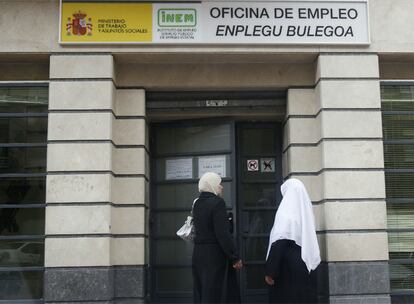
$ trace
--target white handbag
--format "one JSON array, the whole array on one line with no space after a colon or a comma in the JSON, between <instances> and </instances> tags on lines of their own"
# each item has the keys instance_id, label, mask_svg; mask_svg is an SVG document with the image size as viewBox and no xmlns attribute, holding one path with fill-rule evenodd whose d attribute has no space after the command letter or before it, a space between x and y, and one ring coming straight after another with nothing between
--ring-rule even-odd
<instances>
[{"instance_id":1,"label":"white handbag","mask_svg":"<svg viewBox=\"0 0 414 304\"><path fill-rule=\"evenodd\" d=\"M187 216L187 218L184 224L176 233L177 235L185 241L193 241L195 236L195 228L193 224L193 220L192 213L194 206L195 202L199 199L198 198L193 201L193 203L191 212L191 216Z\"/></svg>"}]
</instances>

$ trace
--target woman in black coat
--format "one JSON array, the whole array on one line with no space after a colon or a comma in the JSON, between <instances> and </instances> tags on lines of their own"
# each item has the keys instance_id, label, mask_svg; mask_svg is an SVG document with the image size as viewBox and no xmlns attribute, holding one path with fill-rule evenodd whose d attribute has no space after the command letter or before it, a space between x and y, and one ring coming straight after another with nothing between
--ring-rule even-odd
<instances>
[{"instance_id":1,"label":"woman in black coat","mask_svg":"<svg viewBox=\"0 0 414 304\"><path fill-rule=\"evenodd\" d=\"M297 179L289 179L281 186L281 190L283 197L275 217L274 225L271 231L267 256L266 259L265 280L269 287L269 303L316 303L317 299L314 276L314 271L320 262L320 253L315 230L314 217L312 209L312 205L306 190L302 182Z\"/></svg>"},{"instance_id":2,"label":"woman in black coat","mask_svg":"<svg viewBox=\"0 0 414 304\"><path fill-rule=\"evenodd\" d=\"M229 223L227 215L225 203L222 197L221 177L216 174L210 172L203 175L199 182L199 189L200 195L193 207L193 220L195 231L194 247L192 265L193 263L193 277L194 285L193 289L194 303L236 303L240 302L240 295L237 283L235 270L242 268L242 263L234 243L229 232Z\"/></svg>"}]
</instances>

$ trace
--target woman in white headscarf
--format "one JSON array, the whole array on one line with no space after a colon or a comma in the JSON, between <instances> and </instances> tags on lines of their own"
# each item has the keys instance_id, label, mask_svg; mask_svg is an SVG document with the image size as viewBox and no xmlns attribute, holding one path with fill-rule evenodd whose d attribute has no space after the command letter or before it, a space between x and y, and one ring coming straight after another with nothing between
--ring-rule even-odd
<instances>
[{"instance_id":1,"label":"woman in white headscarf","mask_svg":"<svg viewBox=\"0 0 414 304\"><path fill-rule=\"evenodd\" d=\"M281 187L283 198L276 213L273 227L270 234L269 244L266 257L265 280L269 286L269 303L313 303L317 302L314 278L313 272L320 263L320 253L315 228L314 218L311 201L305 187L301 181L292 178L286 181Z\"/></svg>"},{"instance_id":2,"label":"woman in white headscarf","mask_svg":"<svg viewBox=\"0 0 414 304\"><path fill-rule=\"evenodd\" d=\"M235 303L240 302L240 296L237 283L235 270L240 269L242 265L239 255L229 232L229 223L224 200L222 199L223 189L220 176L215 173L209 172L200 177L199 188L200 195L193 208L193 221L195 228L195 232L193 258L192 262L193 266L193 289L194 303Z\"/></svg>"}]
</instances>

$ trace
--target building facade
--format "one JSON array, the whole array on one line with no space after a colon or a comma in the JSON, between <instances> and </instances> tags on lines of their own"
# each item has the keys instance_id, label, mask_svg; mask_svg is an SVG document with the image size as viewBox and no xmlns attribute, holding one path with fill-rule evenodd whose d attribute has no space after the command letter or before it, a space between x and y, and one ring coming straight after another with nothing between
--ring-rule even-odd
<instances>
[{"instance_id":1,"label":"building facade","mask_svg":"<svg viewBox=\"0 0 414 304\"><path fill-rule=\"evenodd\" d=\"M174 233L183 223L197 194L197 179L201 173L213 169L222 175L231 228L245 264L238 278L244 303L266 302L266 288L263 278L263 268L268 236L281 195L278 189L285 178L297 177L306 185L313 204L322 262L316 274L320 303L400 303L414 300L414 204L414 25L411 21L414 5L411 0L332 1L348 5L367 4L369 39L367 43L321 43L317 41L272 43L120 43L112 40L96 44L63 42L62 34L79 26L71 19L67 28L59 29L65 17L58 0L0 0L0 155L0 303L152 303L191 302L191 245L177 238ZM94 33L98 25L86 18L76 35ZM316 1L292 1L285 3L314 5ZM118 4L126 2L113 0L105 3ZM262 1L268 6L276 2ZM77 1L63 1L74 5Z\"/></svg>"}]
</instances>

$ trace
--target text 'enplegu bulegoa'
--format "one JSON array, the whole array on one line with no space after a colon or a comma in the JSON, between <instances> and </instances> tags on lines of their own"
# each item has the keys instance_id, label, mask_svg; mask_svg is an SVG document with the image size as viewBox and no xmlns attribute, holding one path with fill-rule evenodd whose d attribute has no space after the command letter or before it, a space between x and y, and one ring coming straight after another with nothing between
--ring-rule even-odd
<instances>
[{"instance_id":1,"label":"text 'enplegu bulegoa'","mask_svg":"<svg viewBox=\"0 0 414 304\"><path fill-rule=\"evenodd\" d=\"M223 24L218 25L215 33L217 37L224 36L236 37L239 36L250 37L273 36L277 37L283 35L289 37L354 37L354 28L350 25L332 25L332 21L352 21L358 19L358 11L354 8L322 8L324 7L310 8L303 7L297 8L275 8L271 9L262 7L212 7L210 10L210 17L216 20L223 20ZM260 21L267 20L273 20L272 24L245 24L241 21L240 24L224 24L230 20L238 20L243 21L255 19ZM274 24L276 20L282 20L286 21L293 20L297 22L299 20L302 24L288 24L280 25ZM307 25L303 25L308 20L316 20L319 24Z\"/></svg>"}]
</instances>

